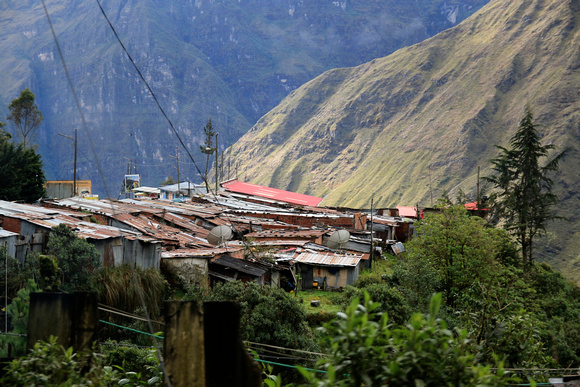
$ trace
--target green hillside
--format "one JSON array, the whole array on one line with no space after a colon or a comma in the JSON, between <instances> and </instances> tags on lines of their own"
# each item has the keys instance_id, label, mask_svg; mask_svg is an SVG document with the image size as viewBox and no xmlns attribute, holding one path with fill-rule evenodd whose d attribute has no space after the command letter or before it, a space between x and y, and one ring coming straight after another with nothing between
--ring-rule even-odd
<instances>
[{"instance_id":1,"label":"green hillside","mask_svg":"<svg viewBox=\"0 0 580 387\"><path fill-rule=\"evenodd\" d=\"M426 41L357 67L329 71L290 94L281 104L266 115L233 148L231 159L238 163L240 176L252 182L324 197L323 204L369 208L372 196L377 206L414 205L431 206L431 192L435 199L448 191L453 198L460 188L473 196L476 185L477 166L481 166L484 177L490 170L489 160L497 155L495 144L505 145L516 129L526 104L530 105L545 142L572 149L555 181L561 202L560 213L570 218L571 223L556 223L543 243L540 256L575 279L580 278L578 199L580 172L578 168L580 133L579 69L580 65L580 3L572 0L496 0L457 26Z\"/></svg>"}]
</instances>

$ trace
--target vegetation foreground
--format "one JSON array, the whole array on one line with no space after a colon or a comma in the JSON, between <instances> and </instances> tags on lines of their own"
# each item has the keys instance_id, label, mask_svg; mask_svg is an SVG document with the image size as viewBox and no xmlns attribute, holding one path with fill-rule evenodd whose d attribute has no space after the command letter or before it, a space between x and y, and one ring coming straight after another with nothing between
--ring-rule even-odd
<instances>
[{"instance_id":1,"label":"vegetation foreground","mask_svg":"<svg viewBox=\"0 0 580 387\"><path fill-rule=\"evenodd\" d=\"M264 361L264 383L273 386L289 383L317 386L334 385L354 386L365 385L502 385L527 380L546 381L549 374L545 369L578 367L580 363L580 289L545 264L525 264L505 231L491 227L482 218L470 216L461 206L450 206L438 214L428 216L417 225L417 235L407 246L407 253L379 262L391 274L380 274L377 270L363 274L355 285L329 297L342 311L333 316L325 312L307 314L301 296L306 293L290 294L278 289L264 288L252 283L230 282L207 290L175 283L171 286L157 270L136 270L137 282L129 267L99 268L90 245L60 225L51 236L49 254L30 259L20 276L8 278L12 301L7 310L14 334L25 335L29 291L60 289L92 289L98 291L100 302L142 316L143 308L138 299L136 283L148 297L146 303L153 319L160 322L159 306L164 298L178 298L184 300L236 300L242 305L242 334L258 361L268 354L251 343L270 344L281 348L278 362L291 367L271 366ZM69 349L59 348L54 341L39 344L26 355L22 336L2 335L0 342L5 357L9 347L20 351L17 358L6 366L4 385L161 385L163 376L155 348L160 340L133 332L146 331L145 324L125 317L109 317L110 321L135 329L130 331L102 327L100 334L103 341L90 357L89 366ZM293 349L311 352L297 361ZM16 264L9 256L9 271ZM93 260L93 266L78 263Z\"/></svg>"}]
</instances>

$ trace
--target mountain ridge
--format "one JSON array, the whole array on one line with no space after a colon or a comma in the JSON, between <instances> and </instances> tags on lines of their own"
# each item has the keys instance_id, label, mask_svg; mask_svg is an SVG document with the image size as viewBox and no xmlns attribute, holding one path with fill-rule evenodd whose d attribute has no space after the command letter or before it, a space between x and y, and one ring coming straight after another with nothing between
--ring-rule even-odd
<instances>
[{"instance_id":1,"label":"mountain ridge","mask_svg":"<svg viewBox=\"0 0 580 387\"><path fill-rule=\"evenodd\" d=\"M495 0L458 25L425 41L354 68L332 70L316 78L291 94L261 120L235 144L231 157L240 163L241 176L252 182L324 197L323 204L369 208L372 197L376 206L414 205L431 206L431 196L435 199L448 192L453 196L460 189L474 196L478 164L482 167L482 176L491 172L489 160L497 155L496 145L505 145L515 131L527 104L531 106L544 142L554 143L558 149L573 148L555 179L558 193L562 201L560 213L580 209L576 199L580 177L576 167L580 140L580 104L578 93L580 59L578 18L579 6L572 1L503 1ZM560 240L552 235L548 242L560 256L572 263L571 269L579 274L577 245L572 236ZM571 235L578 235L578 216L572 215ZM308 116L300 126L293 127L293 116ZM563 232L567 226L557 225L554 232Z\"/></svg>"},{"instance_id":2,"label":"mountain ridge","mask_svg":"<svg viewBox=\"0 0 580 387\"><path fill-rule=\"evenodd\" d=\"M320 2L253 0L238 0L184 2L172 0L110 0L101 4L118 34L146 78L198 164L204 163L206 157L198 151L203 139L203 128L210 116L220 136L220 148L224 149L238 139L264 114L292 90L328 69L361 63L407 44L412 44L457 23L488 0L419 0L414 2L365 0L354 2L324 0ZM78 176L93 180L95 190L104 195L104 184L109 187L107 195L116 196L128 159L137 161L144 184L156 185L174 172L172 159L178 142L111 32L96 3L65 0L45 0L87 122L87 131L79 130ZM46 118L38 133L38 142L49 179L71 179L73 153L72 144L58 136L58 132L72 134L75 127L83 129L41 4L30 0L3 2L0 6L0 48L4 54L0 61L0 117L7 117L7 105L27 86L35 93L39 107ZM180 170L194 182L201 180L190 159ZM104 176L97 174L92 147L97 149Z\"/></svg>"}]
</instances>

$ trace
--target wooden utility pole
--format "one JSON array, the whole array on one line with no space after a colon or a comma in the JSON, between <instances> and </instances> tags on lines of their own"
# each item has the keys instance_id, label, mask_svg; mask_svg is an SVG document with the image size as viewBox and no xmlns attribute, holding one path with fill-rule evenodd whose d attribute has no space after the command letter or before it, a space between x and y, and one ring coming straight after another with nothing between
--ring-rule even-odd
<instances>
[{"instance_id":1,"label":"wooden utility pole","mask_svg":"<svg viewBox=\"0 0 580 387\"><path fill-rule=\"evenodd\" d=\"M69 139L73 141L74 141L74 155L73 176L73 197L76 196L77 192L76 186L77 176L77 166L76 168L77 162L77 128L74 129L75 133L74 138L70 136L62 134L63 133L57 133L61 136Z\"/></svg>"},{"instance_id":2,"label":"wooden utility pole","mask_svg":"<svg viewBox=\"0 0 580 387\"><path fill-rule=\"evenodd\" d=\"M372 197L371 200L371 242L370 261L370 266L371 272L373 267L374 251L374 233L373 216L374 208L373 210L374 202L374 197Z\"/></svg>"},{"instance_id":3,"label":"wooden utility pole","mask_svg":"<svg viewBox=\"0 0 580 387\"><path fill-rule=\"evenodd\" d=\"M215 157L215 180L216 178L215 186L215 190L216 196L218 193L218 188L219 172L218 168L219 164L219 154L218 137L219 133L216 133L216 138Z\"/></svg>"},{"instance_id":4,"label":"wooden utility pole","mask_svg":"<svg viewBox=\"0 0 580 387\"><path fill-rule=\"evenodd\" d=\"M177 183L178 181L177 188L178 188L177 193L178 195L180 192L180 178L179 159L179 148L180 147L176 146L176 156L169 156L171 157L175 159L176 159L177 167Z\"/></svg>"},{"instance_id":5,"label":"wooden utility pole","mask_svg":"<svg viewBox=\"0 0 580 387\"><path fill-rule=\"evenodd\" d=\"M432 186L431 177L431 168L429 164L429 186L430 194L431 208L433 208L434 207L433 202ZM417 210L418 212L418 207Z\"/></svg>"},{"instance_id":6,"label":"wooden utility pole","mask_svg":"<svg viewBox=\"0 0 580 387\"><path fill-rule=\"evenodd\" d=\"M480 166L478 166L477 179L477 199L476 197L477 203L477 210L479 210L481 200L480 191Z\"/></svg>"}]
</instances>

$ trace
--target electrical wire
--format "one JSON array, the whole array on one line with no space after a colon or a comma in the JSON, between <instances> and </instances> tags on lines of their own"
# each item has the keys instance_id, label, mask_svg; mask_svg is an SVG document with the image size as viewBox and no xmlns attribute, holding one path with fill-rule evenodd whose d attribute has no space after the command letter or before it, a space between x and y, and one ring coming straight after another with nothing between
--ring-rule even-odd
<instances>
[{"instance_id":1,"label":"electrical wire","mask_svg":"<svg viewBox=\"0 0 580 387\"><path fill-rule=\"evenodd\" d=\"M87 128L87 124L84 113L81 107L78 96L75 90L64 56L54 29L54 27L44 0L41 0L46 17L62 64L64 69L69 86L74 97L75 103L81 117L82 127L88 139L92 153L93 153L98 172L101 178L106 191L107 197L111 197L107 182L106 182L94 144ZM135 267L131 266L135 285L146 317L148 321L149 330L152 332L154 331L146 304L144 301L143 293L138 281L136 279ZM172 385L165 371L165 364L164 359L160 350L157 350L160 365L165 376L165 381L168 386ZM113 204L111 201L112 212L117 213Z\"/></svg>"},{"instance_id":2,"label":"electrical wire","mask_svg":"<svg viewBox=\"0 0 580 387\"><path fill-rule=\"evenodd\" d=\"M116 314L125 317L145 322L147 322L147 319L143 317L139 316L123 311L116 309L115 308L103 305L98 307L98 310L101 310L110 313ZM163 326L165 325L164 323L152 320L152 322L156 323ZM98 304L101 305L103 304Z\"/></svg>"},{"instance_id":3,"label":"electrical wire","mask_svg":"<svg viewBox=\"0 0 580 387\"><path fill-rule=\"evenodd\" d=\"M266 344L259 343L248 341L244 341L244 343L247 343L252 345L261 346L277 349L308 354L310 354L320 356L330 356L327 354L321 353L295 349L288 348Z\"/></svg>"},{"instance_id":4,"label":"electrical wire","mask_svg":"<svg viewBox=\"0 0 580 387\"><path fill-rule=\"evenodd\" d=\"M104 18L105 18L122 49L132 64L135 70L145 85L160 111L165 118L174 134L192 162L205 183L207 184L207 179L202 173L189 150L182 139L171 120L168 116L158 100L156 95L146 79L121 40L116 30L102 7L100 0L95 0Z\"/></svg>"},{"instance_id":5,"label":"electrical wire","mask_svg":"<svg viewBox=\"0 0 580 387\"><path fill-rule=\"evenodd\" d=\"M174 134L192 162L197 172L202 179L208 189L209 192L220 207L227 208L220 204L217 196L217 192L213 193L209 189L209 184L207 180L207 176L202 173L201 170L195 161L192 155L170 119L161 105L156 95L147 81L120 38L117 32L102 6L100 0L95 0L103 16L107 22L122 49L127 56L141 80L142 80L162 114L165 118ZM232 222L228 220L229 224L233 231L236 231ZM218 162L216 156L216 163Z\"/></svg>"}]
</instances>

